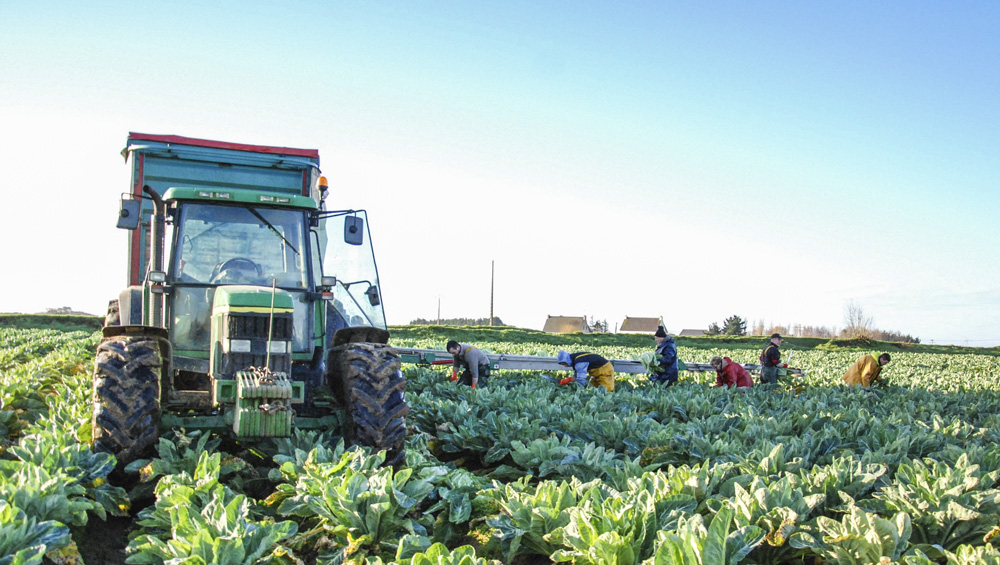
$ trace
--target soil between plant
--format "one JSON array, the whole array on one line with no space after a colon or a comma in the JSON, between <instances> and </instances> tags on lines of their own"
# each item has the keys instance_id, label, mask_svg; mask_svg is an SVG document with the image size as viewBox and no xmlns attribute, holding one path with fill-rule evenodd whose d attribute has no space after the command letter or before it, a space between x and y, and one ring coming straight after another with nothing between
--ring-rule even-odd
<instances>
[{"instance_id":1,"label":"soil between plant","mask_svg":"<svg viewBox=\"0 0 1000 565\"><path fill-rule=\"evenodd\" d=\"M134 517L130 516L121 517L107 516L106 521L91 515L86 526L82 529L75 532L73 536L84 565L121 565L125 563L126 555L125 550L128 544L128 534L134 526Z\"/></svg>"}]
</instances>

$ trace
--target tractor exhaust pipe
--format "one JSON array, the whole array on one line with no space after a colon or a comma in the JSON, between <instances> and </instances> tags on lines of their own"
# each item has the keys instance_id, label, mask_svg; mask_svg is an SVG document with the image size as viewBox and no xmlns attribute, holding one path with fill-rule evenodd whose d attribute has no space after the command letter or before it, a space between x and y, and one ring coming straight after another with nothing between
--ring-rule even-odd
<instances>
[{"instance_id":1,"label":"tractor exhaust pipe","mask_svg":"<svg viewBox=\"0 0 1000 565\"><path fill-rule=\"evenodd\" d=\"M166 206L161 197L148 185L144 185L143 190L155 204L150 224L150 248L149 271L163 271L163 264ZM163 328L163 295L150 293L150 325Z\"/></svg>"}]
</instances>

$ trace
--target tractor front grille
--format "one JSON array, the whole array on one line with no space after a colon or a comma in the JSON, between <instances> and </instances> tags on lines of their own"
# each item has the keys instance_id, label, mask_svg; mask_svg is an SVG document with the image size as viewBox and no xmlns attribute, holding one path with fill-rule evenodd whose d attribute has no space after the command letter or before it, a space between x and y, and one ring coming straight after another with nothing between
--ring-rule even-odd
<instances>
[{"instance_id":1,"label":"tractor front grille","mask_svg":"<svg viewBox=\"0 0 1000 565\"><path fill-rule=\"evenodd\" d=\"M291 312L274 313L273 317L267 313L255 313L237 312L227 314L223 326L222 338L227 351L223 353L220 374L221 378L231 378L238 372L252 368L268 368L273 372L291 374L291 351L293 336L293 318ZM237 351L229 345L235 341L243 343L250 341L250 351ZM275 344L282 344L286 346L283 352L272 351L268 357L269 337L270 328L270 343Z\"/></svg>"},{"instance_id":2,"label":"tractor front grille","mask_svg":"<svg viewBox=\"0 0 1000 565\"><path fill-rule=\"evenodd\" d=\"M291 313L274 314L273 323L269 314L246 313L228 314L227 327L229 337L237 339L245 338L254 339L268 339L269 327L272 327L271 336L272 340L291 340L293 335L293 319Z\"/></svg>"}]
</instances>

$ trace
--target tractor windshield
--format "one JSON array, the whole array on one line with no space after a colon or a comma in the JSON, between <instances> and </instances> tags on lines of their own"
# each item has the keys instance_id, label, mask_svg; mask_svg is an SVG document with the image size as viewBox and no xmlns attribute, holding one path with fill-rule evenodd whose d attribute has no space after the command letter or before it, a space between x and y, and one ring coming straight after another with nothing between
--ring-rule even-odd
<instances>
[{"instance_id":1,"label":"tractor windshield","mask_svg":"<svg viewBox=\"0 0 1000 565\"><path fill-rule=\"evenodd\" d=\"M294 334L293 347L295 351L308 350L310 346L309 305L305 300L305 290L309 289L308 250L305 237L306 215L302 210L243 207L188 202L181 206L174 226L173 251L169 280L174 289L171 298L170 315L172 319L171 338L178 350L207 351L209 340L209 322L211 317L215 288L222 285L247 285L274 286L292 293L294 302Z\"/></svg>"},{"instance_id":2,"label":"tractor windshield","mask_svg":"<svg viewBox=\"0 0 1000 565\"><path fill-rule=\"evenodd\" d=\"M296 210L225 206L205 204L188 204L182 208L177 228L173 270L174 282L184 283L272 285L272 280L277 287L289 289L305 289L308 282L306 265L303 227L305 223L304 212Z\"/></svg>"}]
</instances>

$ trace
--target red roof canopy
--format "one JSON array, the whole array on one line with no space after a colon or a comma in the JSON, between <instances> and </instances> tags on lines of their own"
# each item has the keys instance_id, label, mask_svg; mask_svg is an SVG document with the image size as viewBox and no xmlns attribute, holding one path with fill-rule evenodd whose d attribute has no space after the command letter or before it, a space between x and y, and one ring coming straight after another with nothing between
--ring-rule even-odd
<instances>
[{"instance_id":1,"label":"red roof canopy","mask_svg":"<svg viewBox=\"0 0 1000 565\"><path fill-rule=\"evenodd\" d=\"M174 135L161 135L130 132L129 139L133 140L180 144L195 146L243 151L272 154L304 157L319 159L319 150L253 145L200 139Z\"/></svg>"}]
</instances>

